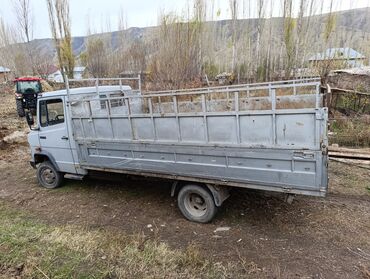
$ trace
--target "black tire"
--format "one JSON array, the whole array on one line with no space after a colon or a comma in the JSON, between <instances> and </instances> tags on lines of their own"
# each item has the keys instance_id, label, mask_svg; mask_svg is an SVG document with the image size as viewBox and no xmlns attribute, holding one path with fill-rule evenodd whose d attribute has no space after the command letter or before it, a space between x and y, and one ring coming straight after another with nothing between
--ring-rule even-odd
<instances>
[{"instance_id":1,"label":"black tire","mask_svg":"<svg viewBox=\"0 0 370 279\"><path fill-rule=\"evenodd\" d=\"M213 219L217 212L217 208L215 204L213 196L210 191L203 187L198 185L185 185L180 191L178 195L178 206L180 210L184 217L190 221L201 223L208 223Z\"/></svg>"},{"instance_id":2,"label":"black tire","mask_svg":"<svg viewBox=\"0 0 370 279\"><path fill-rule=\"evenodd\" d=\"M45 161L40 164L37 169L37 176L39 184L43 187L49 189L54 189L60 187L62 183L63 177L61 173L57 171L51 162L47 161Z\"/></svg>"},{"instance_id":3,"label":"black tire","mask_svg":"<svg viewBox=\"0 0 370 279\"><path fill-rule=\"evenodd\" d=\"M25 117L25 111L23 106L23 102L22 100L18 100L17 98L16 102L16 106L17 112L19 117Z\"/></svg>"}]
</instances>

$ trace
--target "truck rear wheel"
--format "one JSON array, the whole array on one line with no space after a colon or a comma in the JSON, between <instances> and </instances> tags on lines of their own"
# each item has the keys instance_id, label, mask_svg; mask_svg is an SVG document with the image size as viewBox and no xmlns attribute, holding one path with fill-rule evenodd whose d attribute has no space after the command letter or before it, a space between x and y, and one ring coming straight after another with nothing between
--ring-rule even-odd
<instances>
[{"instance_id":1,"label":"truck rear wheel","mask_svg":"<svg viewBox=\"0 0 370 279\"><path fill-rule=\"evenodd\" d=\"M18 100L17 98L16 102L16 106L17 112L19 117L24 117L25 115L25 111L23 106L23 102L22 100Z\"/></svg>"},{"instance_id":2,"label":"truck rear wheel","mask_svg":"<svg viewBox=\"0 0 370 279\"><path fill-rule=\"evenodd\" d=\"M57 171L53 165L49 161L45 161L40 164L37 169L37 177L40 185L45 188L50 189L54 189L60 187L62 182L63 178L60 172Z\"/></svg>"},{"instance_id":3,"label":"truck rear wheel","mask_svg":"<svg viewBox=\"0 0 370 279\"><path fill-rule=\"evenodd\" d=\"M213 195L206 189L198 185L185 185L180 191L178 195L178 206L183 215L189 220L195 222L204 223L208 223L213 219L217 212L217 208L214 201Z\"/></svg>"}]
</instances>

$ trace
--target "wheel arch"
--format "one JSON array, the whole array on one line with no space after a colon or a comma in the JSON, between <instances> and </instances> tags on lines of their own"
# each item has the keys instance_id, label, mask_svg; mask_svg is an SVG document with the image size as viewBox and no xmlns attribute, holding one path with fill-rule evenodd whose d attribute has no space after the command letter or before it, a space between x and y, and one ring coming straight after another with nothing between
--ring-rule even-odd
<instances>
[{"instance_id":1,"label":"wheel arch","mask_svg":"<svg viewBox=\"0 0 370 279\"><path fill-rule=\"evenodd\" d=\"M210 184L201 183L186 181L175 181L172 183L171 192L171 197L173 197L177 196L180 190L185 186L190 184L199 186L204 188L209 191L212 195L215 202L216 206L220 207L226 199L230 197L230 192L229 187L221 186Z\"/></svg>"},{"instance_id":2,"label":"wheel arch","mask_svg":"<svg viewBox=\"0 0 370 279\"><path fill-rule=\"evenodd\" d=\"M53 156L49 153L47 152L44 152L40 153L34 154L34 161L35 165L37 165L43 162L48 161L52 164L57 171L59 171L58 165L57 165L55 160Z\"/></svg>"}]
</instances>

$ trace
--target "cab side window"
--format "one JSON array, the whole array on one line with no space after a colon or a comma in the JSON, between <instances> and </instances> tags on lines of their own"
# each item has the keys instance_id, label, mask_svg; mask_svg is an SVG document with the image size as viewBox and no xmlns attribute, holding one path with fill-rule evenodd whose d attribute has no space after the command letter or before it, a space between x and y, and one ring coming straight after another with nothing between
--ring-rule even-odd
<instances>
[{"instance_id":1,"label":"cab side window","mask_svg":"<svg viewBox=\"0 0 370 279\"><path fill-rule=\"evenodd\" d=\"M41 127L46 127L64 123L64 108L62 99L52 99L54 100L50 100L40 101L40 121Z\"/></svg>"}]
</instances>

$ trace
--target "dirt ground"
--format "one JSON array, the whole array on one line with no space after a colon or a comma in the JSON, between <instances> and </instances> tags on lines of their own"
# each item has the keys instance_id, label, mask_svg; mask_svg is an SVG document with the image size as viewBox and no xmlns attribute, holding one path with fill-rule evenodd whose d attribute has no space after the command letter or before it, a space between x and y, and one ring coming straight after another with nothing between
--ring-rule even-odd
<instances>
[{"instance_id":1,"label":"dirt ground","mask_svg":"<svg viewBox=\"0 0 370 279\"><path fill-rule=\"evenodd\" d=\"M269 196L259 192L244 190L235 190L229 200L227 200L213 223L204 225L187 222L176 207L176 200L170 197L170 184L166 182L124 177L115 177L110 181L93 178L80 182L66 181L63 188L51 191L43 189L38 186L34 170L28 165L29 152L26 144L9 145L4 143L0 149L0 200L13 208L26 211L47 223L56 224L74 224L89 228L104 228L121 234L143 233L148 236L157 237L174 248L184 249L191 244L199 248L202 254L213 261L225 264L239 262L252 279L268 274L272 278L370 278L370 170L335 162L330 162L330 190L327 198L315 198L298 196L291 205L284 203L279 197ZM16 117L11 97L0 92L0 138L25 127L24 123ZM230 227L230 230L223 232L213 232L220 227Z\"/></svg>"}]
</instances>

